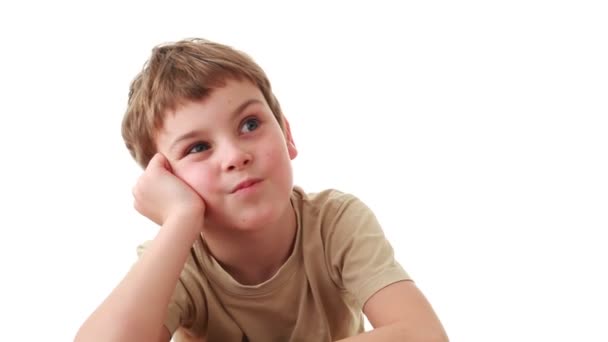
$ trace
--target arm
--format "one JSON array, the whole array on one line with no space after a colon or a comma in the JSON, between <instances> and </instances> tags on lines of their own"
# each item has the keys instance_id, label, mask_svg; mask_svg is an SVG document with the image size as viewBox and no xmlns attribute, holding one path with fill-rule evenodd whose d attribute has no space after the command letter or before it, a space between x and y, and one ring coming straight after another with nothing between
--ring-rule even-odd
<instances>
[{"instance_id":1,"label":"arm","mask_svg":"<svg viewBox=\"0 0 608 342\"><path fill-rule=\"evenodd\" d=\"M204 218L204 204L201 198L168 170L167 162L161 155L157 155L152 160L134 189L135 207L138 211L162 226L157 235L137 262L113 291L82 325L74 341L170 341L169 331L163 326L167 313L167 309L181 272L187 259L191 247L201 230Z\"/></svg>"},{"instance_id":2,"label":"arm","mask_svg":"<svg viewBox=\"0 0 608 342\"><path fill-rule=\"evenodd\" d=\"M363 309L374 330L342 340L343 342L390 341L416 342L420 341L431 342L441 342L448 341L447 335L439 320L428 301L412 281L401 281L392 284L378 291L367 301Z\"/></svg>"},{"instance_id":3,"label":"arm","mask_svg":"<svg viewBox=\"0 0 608 342\"><path fill-rule=\"evenodd\" d=\"M333 223L332 233L328 237L328 247L329 263L334 266L330 269L338 270L335 275L336 282L356 297L363 308L364 313L374 328L373 331L344 339L343 342L385 341L426 342L447 341L447 336L429 303L396 260L393 250L372 210L360 200L352 195L344 195L339 208L332 213L337 218Z\"/></svg>"},{"instance_id":4,"label":"arm","mask_svg":"<svg viewBox=\"0 0 608 342\"><path fill-rule=\"evenodd\" d=\"M146 251L121 282L87 320L80 329L75 340L80 341L108 340L117 341L158 341L163 328L168 333L163 325L170 299L179 278L180 273L187 258L189 251L198 231L196 225L203 220L195 216L170 218L161 229ZM188 225L191 229L182 229Z\"/></svg>"}]
</instances>

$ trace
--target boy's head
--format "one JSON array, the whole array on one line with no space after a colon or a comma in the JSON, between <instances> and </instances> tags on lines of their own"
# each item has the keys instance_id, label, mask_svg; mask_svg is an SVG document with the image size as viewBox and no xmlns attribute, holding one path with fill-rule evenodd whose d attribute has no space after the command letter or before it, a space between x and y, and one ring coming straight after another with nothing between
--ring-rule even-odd
<instances>
[{"instance_id":1,"label":"boy's head","mask_svg":"<svg viewBox=\"0 0 608 342\"><path fill-rule=\"evenodd\" d=\"M270 83L264 71L247 55L228 46L202 39L195 38L157 46L153 49L152 54L142 70L133 81L130 88L127 110L122 123L122 136L129 151L138 164L144 168L157 151L155 136L162 127L167 114L176 110L179 106L188 102L203 100L209 96L213 89L221 88L227 80L232 79L249 81L259 88L281 128L285 129L283 115L278 101L272 92Z\"/></svg>"},{"instance_id":2,"label":"boy's head","mask_svg":"<svg viewBox=\"0 0 608 342\"><path fill-rule=\"evenodd\" d=\"M197 39L156 47L144 69L132 83L127 111L123 123L123 137L131 153L142 167L146 167L156 152L163 154L169 163L171 172L198 193L205 202L206 227L236 227L243 229L269 226L287 218L293 182L290 160L296 157L297 153L289 127L271 90L269 81L262 70L247 56L226 46Z\"/></svg>"}]
</instances>

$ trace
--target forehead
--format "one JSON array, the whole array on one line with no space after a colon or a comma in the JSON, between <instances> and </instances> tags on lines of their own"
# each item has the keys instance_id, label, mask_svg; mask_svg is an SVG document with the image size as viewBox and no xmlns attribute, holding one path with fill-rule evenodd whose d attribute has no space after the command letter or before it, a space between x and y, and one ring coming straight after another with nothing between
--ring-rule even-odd
<instances>
[{"instance_id":1,"label":"forehead","mask_svg":"<svg viewBox=\"0 0 608 342\"><path fill-rule=\"evenodd\" d=\"M266 102L262 93L259 88L249 81L243 80L235 80L229 79L219 87L211 89L204 97L198 100L185 100L180 102L174 110L167 110L164 115L165 127L168 121L173 121L180 116L184 114L193 114L191 110L195 110L202 115L209 115L220 118L230 114L244 102L252 99L256 99L266 105Z\"/></svg>"},{"instance_id":2,"label":"forehead","mask_svg":"<svg viewBox=\"0 0 608 342\"><path fill-rule=\"evenodd\" d=\"M199 100L189 100L183 101L173 110L169 110L165 112L162 124L156 132L156 141L160 143L163 138L169 138L174 135L182 134L186 131L204 127L209 130L229 120L242 109L243 105L250 106L268 106L260 89L251 82L231 79L226 81L222 86L211 90L206 96Z\"/></svg>"}]
</instances>

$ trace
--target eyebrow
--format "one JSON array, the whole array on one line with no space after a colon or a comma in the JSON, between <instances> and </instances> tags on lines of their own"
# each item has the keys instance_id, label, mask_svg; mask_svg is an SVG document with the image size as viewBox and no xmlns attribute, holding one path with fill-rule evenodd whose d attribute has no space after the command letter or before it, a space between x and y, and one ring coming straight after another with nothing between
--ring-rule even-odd
<instances>
[{"instance_id":1,"label":"eyebrow","mask_svg":"<svg viewBox=\"0 0 608 342\"><path fill-rule=\"evenodd\" d=\"M238 106L230 115L230 119L233 119L246 109L248 107L253 104L263 104L259 99L249 99ZM175 149L176 145L185 140L189 139L202 133L202 130L193 130L179 136L175 139L171 145L169 150L171 151Z\"/></svg>"}]
</instances>

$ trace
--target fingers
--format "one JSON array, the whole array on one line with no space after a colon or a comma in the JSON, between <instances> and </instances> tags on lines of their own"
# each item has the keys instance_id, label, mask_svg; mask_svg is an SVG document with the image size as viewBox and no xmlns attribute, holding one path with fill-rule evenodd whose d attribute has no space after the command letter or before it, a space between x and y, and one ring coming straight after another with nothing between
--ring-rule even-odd
<instances>
[{"instance_id":1,"label":"fingers","mask_svg":"<svg viewBox=\"0 0 608 342\"><path fill-rule=\"evenodd\" d=\"M162 168L172 173L172 169L170 164L168 160L164 155L160 153L156 153L152 158L149 163L147 168Z\"/></svg>"},{"instance_id":2,"label":"fingers","mask_svg":"<svg viewBox=\"0 0 608 342\"><path fill-rule=\"evenodd\" d=\"M200 195L185 182L172 172L172 168L168 159L160 153L156 153L150 160L144 172L138 179L135 186L132 190L134 201L133 205L136 211L160 225L172 214L183 212L183 210L197 210L204 213L204 202Z\"/></svg>"},{"instance_id":3,"label":"fingers","mask_svg":"<svg viewBox=\"0 0 608 342\"><path fill-rule=\"evenodd\" d=\"M156 153L151 159L148 164L147 168L152 168L165 165L164 164L166 159L161 153Z\"/></svg>"}]
</instances>

